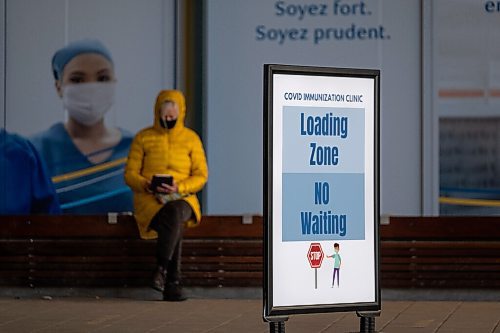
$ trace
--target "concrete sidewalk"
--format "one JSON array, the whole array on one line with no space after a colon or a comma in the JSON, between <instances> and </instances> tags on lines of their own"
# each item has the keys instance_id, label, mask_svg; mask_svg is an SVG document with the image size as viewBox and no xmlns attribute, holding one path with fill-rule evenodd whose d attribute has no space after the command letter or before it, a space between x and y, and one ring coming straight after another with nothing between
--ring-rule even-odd
<instances>
[{"instance_id":1,"label":"concrete sidewalk","mask_svg":"<svg viewBox=\"0 0 500 333\"><path fill-rule=\"evenodd\" d=\"M0 299L0 332L167 332L269 332L269 324L262 322L262 299L218 299L195 298L179 303L164 302L152 299L144 300L125 298L75 297L54 297L14 298L5 296ZM382 316L376 320L377 332L477 332L500 333L500 302L450 301L383 301ZM286 332L291 333L342 332L359 332L359 320L354 313L332 313L328 314L302 315L292 316L286 323Z\"/></svg>"}]
</instances>

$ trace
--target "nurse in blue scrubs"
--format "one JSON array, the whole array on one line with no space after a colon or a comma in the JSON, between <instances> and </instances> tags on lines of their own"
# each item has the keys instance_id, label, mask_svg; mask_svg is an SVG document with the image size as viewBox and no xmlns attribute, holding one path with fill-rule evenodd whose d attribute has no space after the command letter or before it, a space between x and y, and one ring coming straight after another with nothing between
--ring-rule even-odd
<instances>
[{"instance_id":1,"label":"nurse in blue scrubs","mask_svg":"<svg viewBox=\"0 0 500 333\"><path fill-rule=\"evenodd\" d=\"M110 52L102 43L96 40L81 40L69 44L55 53L52 59L52 67L57 92L67 113L67 121L56 123L45 131L34 136L31 140L44 159L56 190L63 213L76 214L97 214L111 212L127 212L133 210L132 193L124 182L123 171L133 134L121 129L105 126L104 117L114 103L116 81L113 62Z\"/></svg>"}]
</instances>

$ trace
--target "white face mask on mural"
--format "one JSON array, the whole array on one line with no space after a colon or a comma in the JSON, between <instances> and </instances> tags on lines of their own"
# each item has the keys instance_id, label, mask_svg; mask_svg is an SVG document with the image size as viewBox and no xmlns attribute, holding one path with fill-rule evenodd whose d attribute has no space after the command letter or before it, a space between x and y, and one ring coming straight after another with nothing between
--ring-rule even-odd
<instances>
[{"instance_id":1,"label":"white face mask on mural","mask_svg":"<svg viewBox=\"0 0 500 333\"><path fill-rule=\"evenodd\" d=\"M69 116L78 122L84 125L91 126L95 124L101 120L114 103L115 91L115 82L92 82L90 83L71 84L63 86L63 106L68 112Z\"/></svg>"}]
</instances>

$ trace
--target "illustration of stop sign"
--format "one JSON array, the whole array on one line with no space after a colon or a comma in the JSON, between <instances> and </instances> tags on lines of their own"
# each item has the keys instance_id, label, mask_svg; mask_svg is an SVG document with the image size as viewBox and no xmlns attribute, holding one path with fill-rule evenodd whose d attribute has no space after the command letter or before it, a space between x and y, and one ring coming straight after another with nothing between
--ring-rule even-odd
<instances>
[{"instance_id":1,"label":"illustration of stop sign","mask_svg":"<svg viewBox=\"0 0 500 333\"><path fill-rule=\"evenodd\" d=\"M320 268L324 255L322 248L320 244L321 243L311 243L310 246L309 250L307 254L308 258L311 268Z\"/></svg>"}]
</instances>

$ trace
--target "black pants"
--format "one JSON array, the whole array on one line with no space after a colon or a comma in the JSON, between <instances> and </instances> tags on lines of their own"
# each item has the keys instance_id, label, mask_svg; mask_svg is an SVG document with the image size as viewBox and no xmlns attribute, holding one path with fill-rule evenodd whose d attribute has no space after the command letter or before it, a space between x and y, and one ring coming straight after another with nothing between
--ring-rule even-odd
<instances>
[{"instance_id":1,"label":"black pants","mask_svg":"<svg viewBox=\"0 0 500 333\"><path fill-rule=\"evenodd\" d=\"M166 203L153 218L149 227L157 232L158 236L156 254L158 265L162 266L167 269L167 281L178 281L180 278L181 248L183 232L183 224L192 217L193 213L191 206L185 200L177 200Z\"/></svg>"}]
</instances>

